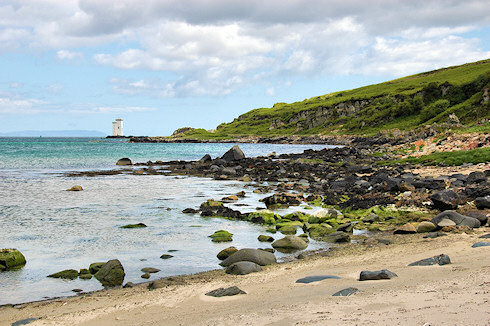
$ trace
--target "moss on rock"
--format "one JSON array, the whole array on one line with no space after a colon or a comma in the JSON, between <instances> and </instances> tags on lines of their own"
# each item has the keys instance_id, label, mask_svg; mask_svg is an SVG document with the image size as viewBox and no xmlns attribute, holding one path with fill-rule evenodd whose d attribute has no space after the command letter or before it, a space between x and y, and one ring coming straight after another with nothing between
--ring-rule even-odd
<instances>
[{"instance_id":1,"label":"moss on rock","mask_svg":"<svg viewBox=\"0 0 490 326\"><path fill-rule=\"evenodd\" d=\"M22 267L26 264L26 260L24 256L19 250L15 249L0 249L0 271L3 270L17 269Z\"/></svg>"},{"instance_id":2,"label":"moss on rock","mask_svg":"<svg viewBox=\"0 0 490 326\"><path fill-rule=\"evenodd\" d=\"M47 276L47 277L54 278L68 279L73 280L77 278L79 274L80 273L76 270L72 269L67 269Z\"/></svg>"}]
</instances>

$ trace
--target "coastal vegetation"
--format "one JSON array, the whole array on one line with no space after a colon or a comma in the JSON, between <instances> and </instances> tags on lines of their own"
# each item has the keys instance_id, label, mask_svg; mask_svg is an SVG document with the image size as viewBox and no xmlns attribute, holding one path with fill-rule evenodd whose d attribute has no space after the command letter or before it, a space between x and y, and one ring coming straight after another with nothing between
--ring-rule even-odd
<instances>
[{"instance_id":1,"label":"coastal vegetation","mask_svg":"<svg viewBox=\"0 0 490 326\"><path fill-rule=\"evenodd\" d=\"M229 123L220 124L215 131L207 131L203 129L183 128L171 137L176 139L219 140L249 136L331 135L342 134L373 135L382 130L399 130L406 131L427 125L449 123L456 128L472 130L482 128L481 122L490 118L489 90L490 86L490 59L418 74L374 85L319 96L293 103L277 103L271 108L263 108L255 109L241 115Z\"/></svg>"}]
</instances>

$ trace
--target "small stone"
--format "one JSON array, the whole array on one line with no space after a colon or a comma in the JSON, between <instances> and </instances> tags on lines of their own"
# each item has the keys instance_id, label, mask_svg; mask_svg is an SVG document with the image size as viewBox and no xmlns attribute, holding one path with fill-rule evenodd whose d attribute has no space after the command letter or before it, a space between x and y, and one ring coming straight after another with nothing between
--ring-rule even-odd
<instances>
[{"instance_id":1,"label":"small stone","mask_svg":"<svg viewBox=\"0 0 490 326\"><path fill-rule=\"evenodd\" d=\"M127 282L123 287L124 288L132 288L136 285L135 284L131 282Z\"/></svg>"},{"instance_id":2,"label":"small stone","mask_svg":"<svg viewBox=\"0 0 490 326\"><path fill-rule=\"evenodd\" d=\"M72 289L72 292L74 292L78 293L83 292L83 290L81 289L76 288L78 289Z\"/></svg>"},{"instance_id":3,"label":"small stone","mask_svg":"<svg viewBox=\"0 0 490 326\"><path fill-rule=\"evenodd\" d=\"M240 294L246 294L246 292L245 292L237 287L238 286L231 286L233 287L225 288L220 288L209 292L204 295L215 297L232 296Z\"/></svg>"},{"instance_id":4,"label":"small stone","mask_svg":"<svg viewBox=\"0 0 490 326\"><path fill-rule=\"evenodd\" d=\"M144 228L148 226L143 223L138 223L136 224L130 224L119 227L125 229L140 228Z\"/></svg>"},{"instance_id":5,"label":"small stone","mask_svg":"<svg viewBox=\"0 0 490 326\"><path fill-rule=\"evenodd\" d=\"M11 326L17 326L26 325L32 322L40 319L39 317L36 317L32 318L28 318L17 321L11 324Z\"/></svg>"},{"instance_id":6,"label":"small stone","mask_svg":"<svg viewBox=\"0 0 490 326\"><path fill-rule=\"evenodd\" d=\"M327 279L341 279L340 277L332 275L321 275L317 276L310 276L302 278L297 280L296 283L300 283L307 284L320 281Z\"/></svg>"},{"instance_id":7,"label":"small stone","mask_svg":"<svg viewBox=\"0 0 490 326\"><path fill-rule=\"evenodd\" d=\"M148 279L150 278L150 274L149 273L145 273L141 275L141 278Z\"/></svg>"},{"instance_id":8,"label":"small stone","mask_svg":"<svg viewBox=\"0 0 490 326\"><path fill-rule=\"evenodd\" d=\"M132 161L128 158L123 158L119 159L116 163L116 165L132 165Z\"/></svg>"},{"instance_id":9,"label":"small stone","mask_svg":"<svg viewBox=\"0 0 490 326\"><path fill-rule=\"evenodd\" d=\"M390 279L397 276L396 274L388 270L385 269L378 271L361 271L359 280L362 281L369 280L373 280Z\"/></svg>"},{"instance_id":10,"label":"small stone","mask_svg":"<svg viewBox=\"0 0 490 326\"><path fill-rule=\"evenodd\" d=\"M149 267L144 267L146 268L142 268L141 271L145 273L156 273L160 271L160 269Z\"/></svg>"},{"instance_id":11,"label":"small stone","mask_svg":"<svg viewBox=\"0 0 490 326\"><path fill-rule=\"evenodd\" d=\"M273 242L274 240L275 239L271 236L263 235L259 235L258 237L258 241L263 242Z\"/></svg>"},{"instance_id":12,"label":"small stone","mask_svg":"<svg viewBox=\"0 0 490 326\"><path fill-rule=\"evenodd\" d=\"M359 289L353 287L349 287L349 288L344 289L337 292L332 295L333 296L349 296L355 294L357 292L359 292Z\"/></svg>"},{"instance_id":13,"label":"small stone","mask_svg":"<svg viewBox=\"0 0 490 326\"><path fill-rule=\"evenodd\" d=\"M167 254L163 254L159 257L162 259L169 259L175 256Z\"/></svg>"}]
</instances>

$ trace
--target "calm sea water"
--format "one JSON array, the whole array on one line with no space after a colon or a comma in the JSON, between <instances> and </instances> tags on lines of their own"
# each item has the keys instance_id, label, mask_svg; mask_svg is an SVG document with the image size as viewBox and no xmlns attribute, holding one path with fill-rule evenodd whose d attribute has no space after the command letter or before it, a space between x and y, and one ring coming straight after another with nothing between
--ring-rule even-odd
<instances>
[{"instance_id":1,"label":"calm sea water","mask_svg":"<svg viewBox=\"0 0 490 326\"><path fill-rule=\"evenodd\" d=\"M151 160L196 160L207 154L216 157L225 153L234 144L147 144L91 138L0 138L0 248L17 248L26 256L27 265L19 271L0 272L0 304L25 302L60 296L74 295L73 289L78 288L88 292L102 288L96 279L67 281L45 277L60 270L88 268L91 262L119 259L125 268L126 274L125 282L142 282L140 268L155 267L162 271L152 275L151 279L172 275L187 274L219 268L216 253L231 245L238 247L267 247L271 245L258 242L257 235L265 233L265 227L244 222L182 214L182 209L190 207L196 208L208 198L218 199L245 190L247 197L229 207L250 212L263 205L257 201L267 195L252 194L254 190L237 181L216 181L211 179L191 177L146 176L123 175L77 178L63 177L62 172L114 168L118 158L129 157L135 162L145 162ZM322 149L324 145L239 144L246 156L261 156L274 151L279 154L301 152L307 148ZM225 229L234 234L232 243L213 244L208 236L220 229ZM121 225L144 222L148 227L141 229L120 229ZM85 189L81 192L66 192L72 185L80 185ZM175 256L168 260L160 259L161 254L169 253ZM318 248L323 244L312 242L308 249ZM278 211L282 215L288 211Z\"/></svg>"}]
</instances>

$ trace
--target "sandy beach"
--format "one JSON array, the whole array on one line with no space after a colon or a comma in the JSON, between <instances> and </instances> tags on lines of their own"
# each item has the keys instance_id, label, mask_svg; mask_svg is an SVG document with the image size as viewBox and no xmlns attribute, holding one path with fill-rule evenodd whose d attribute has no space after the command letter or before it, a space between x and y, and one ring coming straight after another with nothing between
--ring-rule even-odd
<instances>
[{"instance_id":1,"label":"sandy beach","mask_svg":"<svg viewBox=\"0 0 490 326\"><path fill-rule=\"evenodd\" d=\"M149 291L145 283L130 289L118 289L96 292L74 297L0 308L0 325L6 325L28 318L39 318L29 325L488 325L490 321L490 247L471 248L479 236L490 231L489 226L477 230L471 234L451 234L433 239L423 239L421 234L409 235L386 235L395 242L391 244L358 245L352 244L343 245L326 255L317 255L301 260L265 267L262 272L241 276L230 276L219 270L190 276L178 277L168 282L168 286ZM390 280L358 281L361 270L375 270L388 269L399 276ZM453 264L417 267L406 265L418 260L442 254L448 254ZM221 298L208 297L204 294L216 288L237 286L248 294ZM296 279L315 275L336 275L342 279L329 279L308 284L297 284ZM332 294L347 287L356 287L361 291L349 297L333 297Z\"/></svg>"}]
</instances>

